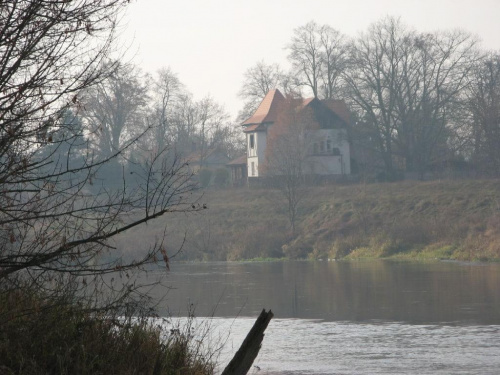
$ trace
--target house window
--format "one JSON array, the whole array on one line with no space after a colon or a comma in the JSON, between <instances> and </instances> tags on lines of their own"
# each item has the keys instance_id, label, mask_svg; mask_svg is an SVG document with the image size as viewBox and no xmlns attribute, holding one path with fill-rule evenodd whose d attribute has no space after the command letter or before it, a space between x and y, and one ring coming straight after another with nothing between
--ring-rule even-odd
<instances>
[{"instance_id":1,"label":"house window","mask_svg":"<svg viewBox=\"0 0 500 375\"><path fill-rule=\"evenodd\" d=\"M252 133L249 137L249 142L251 150L252 149L254 149L255 143L254 136Z\"/></svg>"},{"instance_id":2,"label":"house window","mask_svg":"<svg viewBox=\"0 0 500 375\"><path fill-rule=\"evenodd\" d=\"M340 156L341 154L339 148L333 148L332 150L332 154L336 156Z\"/></svg>"},{"instance_id":3,"label":"house window","mask_svg":"<svg viewBox=\"0 0 500 375\"><path fill-rule=\"evenodd\" d=\"M251 162L251 176L255 176L255 163L253 162Z\"/></svg>"},{"instance_id":4,"label":"house window","mask_svg":"<svg viewBox=\"0 0 500 375\"><path fill-rule=\"evenodd\" d=\"M326 145L327 153L331 153L332 151L332 141L329 137L326 142Z\"/></svg>"}]
</instances>

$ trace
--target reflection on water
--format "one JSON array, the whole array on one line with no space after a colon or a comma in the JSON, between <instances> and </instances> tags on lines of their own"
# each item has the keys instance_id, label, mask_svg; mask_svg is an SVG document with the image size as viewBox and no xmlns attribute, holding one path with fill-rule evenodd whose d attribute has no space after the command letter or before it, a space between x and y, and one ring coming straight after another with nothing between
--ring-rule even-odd
<instances>
[{"instance_id":1,"label":"reflection on water","mask_svg":"<svg viewBox=\"0 0 500 375\"><path fill-rule=\"evenodd\" d=\"M277 318L321 319L328 321L368 321L403 322L418 324L444 323L449 324L500 324L500 264L483 265L442 262L429 264L380 261L364 262L266 262L230 263L174 264L171 272L166 275L166 283L174 288L168 292L161 313L166 314L167 310L175 315L185 316L188 304L194 303L196 316L209 316L230 317L241 316L256 317L263 308L272 309ZM162 296L166 291L158 288L154 293Z\"/></svg>"},{"instance_id":2,"label":"reflection on water","mask_svg":"<svg viewBox=\"0 0 500 375\"><path fill-rule=\"evenodd\" d=\"M224 366L237 350L262 308L272 309L275 315L267 330L262 349L255 363L251 374L497 374L500 364L500 264L466 264L447 262L426 264L373 261L369 262L293 262L173 264L165 282L175 288L168 292L160 312L166 316L168 311L177 316L185 316L189 303L195 304L195 315L199 317L216 316L212 319L198 318L199 322L209 323L212 337L227 339L220 360ZM167 289L155 288L154 293L162 297Z\"/></svg>"}]
</instances>

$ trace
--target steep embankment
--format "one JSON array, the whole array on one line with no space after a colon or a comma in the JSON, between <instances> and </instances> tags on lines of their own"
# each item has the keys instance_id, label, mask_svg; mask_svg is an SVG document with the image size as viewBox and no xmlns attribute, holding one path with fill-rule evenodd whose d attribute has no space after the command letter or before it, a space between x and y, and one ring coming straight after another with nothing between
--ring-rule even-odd
<instances>
[{"instance_id":1,"label":"steep embankment","mask_svg":"<svg viewBox=\"0 0 500 375\"><path fill-rule=\"evenodd\" d=\"M475 260L500 259L500 181L496 180L480 181L444 181L320 186L309 188L300 204L296 237L292 238L289 228L286 205L279 192L270 190L230 189L206 192L202 199L210 208L197 215L165 217L164 221L153 224L142 234L167 226L168 251L173 254L186 234L184 250L179 257L183 259L216 260L229 260L274 257L307 258L381 257L432 258Z\"/></svg>"}]
</instances>

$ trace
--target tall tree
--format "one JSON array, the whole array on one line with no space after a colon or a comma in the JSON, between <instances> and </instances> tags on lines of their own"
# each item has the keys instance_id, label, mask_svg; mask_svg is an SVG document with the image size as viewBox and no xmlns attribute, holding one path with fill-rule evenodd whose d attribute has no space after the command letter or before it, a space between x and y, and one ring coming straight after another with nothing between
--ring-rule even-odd
<instances>
[{"instance_id":1,"label":"tall tree","mask_svg":"<svg viewBox=\"0 0 500 375\"><path fill-rule=\"evenodd\" d=\"M500 66L500 55L496 54L490 54L478 62L474 68L468 88L466 105L470 115L472 155L474 161L483 173L496 176L500 175Z\"/></svg>"},{"instance_id":2,"label":"tall tree","mask_svg":"<svg viewBox=\"0 0 500 375\"><path fill-rule=\"evenodd\" d=\"M213 148L214 144L212 143L213 139L213 135L223 128L225 124L228 120L228 116L224 109L209 96L207 96L197 103L198 121L197 127L198 139L198 147L200 155L200 166L204 167L206 157L210 148Z\"/></svg>"},{"instance_id":3,"label":"tall tree","mask_svg":"<svg viewBox=\"0 0 500 375\"><path fill-rule=\"evenodd\" d=\"M374 129L373 134L379 152L388 172L393 173L393 150L397 116L396 111L396 82L398 59L396 53L396 45L406 32L400 22L394 19L387 19L371 26L367 34L362 34L355 42L351 49L350 66L344 77L349 86L349 95L356 109L362 114L361 119L370 127Z\"/></svg>"},{"instance_id":4,"label":"tall tree","mask_svg":"<svg viewBox=\"0 0 500 375\"><path fill-rule=\"evenodd\" d=\"M106 158L116 153L125 144L145 130L146 106L148 102L148 89L145 81L136 67L131 64L123 64L119 62L108 62L115 67L110 75L100 83L86 90L83 100L83 114L87 122L89 130L97 144L101 155Z\"/></svg>"},{"instance_id":5,"label":"tall tree","mask_svg":"<svg viewBox=\"0 0 500 375\"><path fill-rule=\"evenodd\" d=\"M342 80L342 74L345 70L347 66L348 50L348 45L345 37L338 31L328 25L319 25L313 21L294 30L292 41L287 47L289 51L288 57L293 67L293 71L300 85L307 87L311 90L314 97L329 99L339 97L339 92L343 85Z\"/></svg>"},{"instance_id":6,"label":"tall tree","mask_svg":"<svg viewBox=\"0 0 500 375\"><path fill-rule=\"evenodd\" d=\"M314 97L318 97L319 93L323 61L324 57L322 53L322 43L320 35L320 27L313 20L305 25L295 29L292 41L288 47L290 51L288 58L292 63L294 69L302 80L301 84L309 87L312 91Z\"/></svg>"},{"instance_id":7,"label":"tall tree","mask_svg":"<svg viewBox=\"0 0 500 375\"><path fill-rule=\"evenodd\" d=\"M281 90L285 93L289 93L295 89L294 83L292 78L289 74L285 73L281 67L277 64L266 64L264 61L260 61L245 72L242 86L238 94L244 101L244 106L237 117L242 122L251 116L267 93L271 90L277 88Z\"/></svg>"},{"instance_id":8,"label":"tall tree","mask_svg":"<svg viewBox=\"0 0 500 375\"><path fill-rule=\"evenodd\" d=\"M342 78L342 73L346 70L348 62L348 45L344 36L338 31L327 25L323 25L318 29L322 59L321 80L322 97L326 99L341 98L341 89L343 85Z\"/></svg>"},{"instance_id":9,"label":"tall tree","mask_svg":"<svg viewBox=\"0 0 500 375\"><path fill-rule=\"evenodd\" d=\"M151 95L153 102L150 116L149 117L149 124L155 129L151 134L155 137L151 140L154 145L154 149L158 150L162 149L172 142L174 132L172 122L175 108L184 92L183 86L175 73L169 68L162 68L157 73L152 82Z\"/></svg>"},{"instance_id":10,"label":"tall tree","mask_svg":"<svg viewBox=\"0 0 500 375\"><path fill-rule=\"evenodd\" d=\"M198 106L189 93L185 93L180 95L175 107L172 120L173 130L173 143L176 150L182 154L186 154L192 151L194 139L196 132L196 127L198 120Z\"/></svg>"},{"instance_id":11,"label":"tall tree","mask_svg":"<svg viewBox=\"0 0 500 375\"><path fill-rule=\"evenodd\" d=\"M360 112L365 123L373 128L377 146L389 174L394 172L394 160L400 160L399 168L422 173L434 162L447 146L448 134L453 130L450 126L450 113L467 83L467 78L478 55L476 46L477 42L471 35L460 31L448 33L421 34L407 28L399 19L386 18L370 27L368 33L360 36L351 49L351 68L344 77L349 86L350 96L354 105Z\"/></svg>"}]
</instances>

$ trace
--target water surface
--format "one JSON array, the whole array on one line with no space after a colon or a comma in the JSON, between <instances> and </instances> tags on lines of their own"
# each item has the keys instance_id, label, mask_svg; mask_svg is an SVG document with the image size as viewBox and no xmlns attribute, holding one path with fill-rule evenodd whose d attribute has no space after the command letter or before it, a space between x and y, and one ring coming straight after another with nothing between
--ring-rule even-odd
<instances>
[{"instance_id":1,"label":"water surface","mask_svg":"<svg viewBox=\"0 0 500 375\"><path fill-rule=\"evenodd\" d=\"M252 373L259 374L497 374L500 367L500 264L471 264L452 262L417 263L382 261L326 262L276 262L173 264L169 273L161 273L172 290L157 288L153 293L166 297L159 309L163 315L185 316L188 309L194 308L196 317L215 317L211 319L198 318L199 324L209 324L212 336L226 343L221 355L221 363L225 364L238 348L262 308L272 309L275 315L268 328L262 349Z\"/></svg>"},{"instance_id":2,"label":"water surface","mask_svg":"<svg viewBox=\"0 0 500 375\"><path fill-rule=\"evenodd\" d=\"M168 293L161 310L183 315L190 303L194 303L196 316L241 317L256 317L263 308L274 310L276 318L320 319L327 321L352 321L359 322L370 321L403 322L418 324L438 323L443 324L500 324L500 264L469 264L453 262L419 263L382 261L334 262L302 262L199 263L187 264L174 264L164 281L173 288ZM166 290L157 290L156 293L163 294Z\"/></svg>"}]
</instances>

